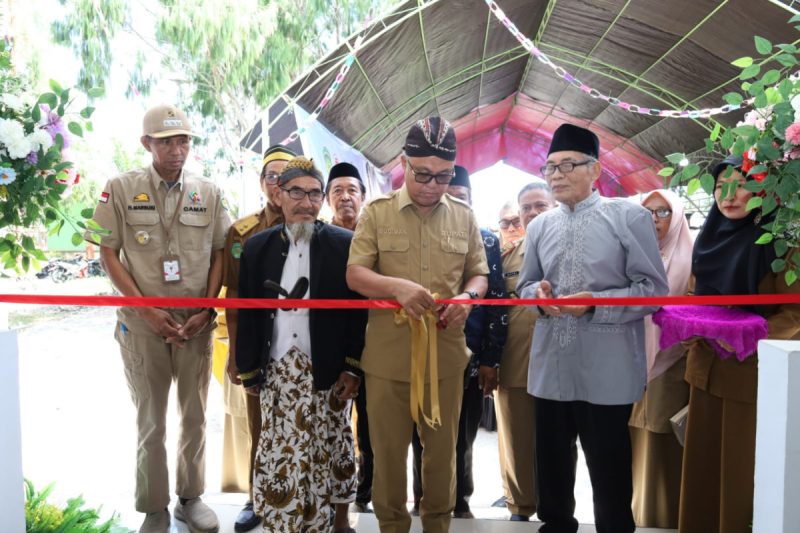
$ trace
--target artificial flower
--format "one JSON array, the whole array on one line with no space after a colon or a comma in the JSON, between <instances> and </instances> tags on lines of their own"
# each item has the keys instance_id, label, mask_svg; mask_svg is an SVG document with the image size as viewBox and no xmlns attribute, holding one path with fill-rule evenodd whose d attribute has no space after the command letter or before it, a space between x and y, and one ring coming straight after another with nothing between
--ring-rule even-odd
<instances>
[{"instance_id":1,"label":"artificial flower","mask_svg":"<svg viewBox=\"0 0 800 533\"><path fill-rule=\"evenodd\" d=\"M788 127L785 132L785 137L788 142L795 146L800 145L800 122L795 122Z\"/></svg>"},{"instance_id":2,"label":"artificial flower","mask_svg":"<svg viewBox=\"0 0 800 533\"><path fill-rule=\"evenodd\" d=\"M16 173L13 168L5 167L0 167L0 185L8 185L16 180Z\"/></svg>"}]
</instances>

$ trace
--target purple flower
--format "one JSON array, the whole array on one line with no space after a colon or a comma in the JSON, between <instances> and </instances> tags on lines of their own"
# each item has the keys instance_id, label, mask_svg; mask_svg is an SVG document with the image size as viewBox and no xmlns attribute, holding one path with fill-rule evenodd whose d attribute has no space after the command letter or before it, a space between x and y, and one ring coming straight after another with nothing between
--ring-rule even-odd
<instances>
[{"instance_id":1,"label":"purple flower","mask_svg":"<svg viewBox=\"0 0 800 533\"><path fill-rule=\"evenodd\" d=\"M61 134L63 139L63 148L65 149L70 146L70 138L67 132L67 129L61 117L55 112L51 111L49 107L45 104L40 104L41 111L47 115L46 121L43 126L50 135L54 142L58 134Z\"/></svg>"},{"instance_id":2,"label":"purple flower","mask_svg":"<svg viewBox=\"0 0 800 533\"><path fill-rule=\"evenodd\" d=\"M25 161L31 165L35 166L38 162L38 155L36 151L31 151L25 159Z\"/></svg>"}]
</instances>

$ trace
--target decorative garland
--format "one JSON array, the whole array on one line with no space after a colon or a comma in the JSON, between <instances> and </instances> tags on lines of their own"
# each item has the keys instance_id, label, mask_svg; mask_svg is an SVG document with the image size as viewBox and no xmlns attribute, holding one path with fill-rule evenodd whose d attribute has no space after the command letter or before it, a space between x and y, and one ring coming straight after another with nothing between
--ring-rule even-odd
<instances>
[{"instance_id":1,"label":"decorative garland","mask_svg":"<svg viewBox=\"0 0 800 533\"><path fill-rule=\"evenodd\" d=\"M295 141L300 135L306 131L309 126L317 120L321 112L330 102L341 85L355 60L356 54L364 38L360 35L356 40L352 51L346 56L343 64L329 88L320 102L304 123L279 144L287 145Z\"/></svg>"},{"instance_id":2,"label":"decorative garland","mask_svg":"<svg viewBox=\"0 0 800 533\"><path fill-rule=\"evenodd\" d=\"M488 7L495 16L519 42L524 48L541 62L551 68L558 77L587 94L593 98L604 100L609 104L629 112L652 116L675 118L707 118L715 115L728 113L752 105L754 98L746 100L740 104L728 104L718 107L695 110L672 109L668 110L645 107L623 101L609 95L604 94L582 82L563 68L554 64L550 58L534 45L532 41L520 32L518 28L512 23L494 0L484 0Z\"/></svg>"}]
</instances>

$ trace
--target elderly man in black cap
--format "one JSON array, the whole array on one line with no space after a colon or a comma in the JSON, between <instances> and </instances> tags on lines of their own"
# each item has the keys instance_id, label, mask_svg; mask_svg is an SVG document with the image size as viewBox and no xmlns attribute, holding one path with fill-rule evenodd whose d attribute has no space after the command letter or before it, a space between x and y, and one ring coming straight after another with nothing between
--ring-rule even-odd
<instances>
[{"instance_id":1,"label":"elderly man in black cap","mask_svg":"<svg viewBox=\"0 0 800 533\"><path fill-rule=\"evenodd\" d=\"M472 449L483 413L484 398L492 395L498 384L498 369L506 338L508 318L506 306L475 306L469 315L465 328L467 346L472 355L464 376L464 389L459 422L456 449L456 500L453 514L454 518L474 518L469 505L469 500L474 491ZM480 228L489 268L487 298L506 298L503 276L499 239L490 230ZM413 479L414 503L412 514L418 514L419 506L423 493L421 474L421 461L423 448L416 431L412 432L412 444L414 455ZM455 175L447 189L447 193L471 206L471 185L468 171L464 166L455 165Z\"/></svg>"},{"instance_id":2,"label":"elderly man in black cap","mask_svg":"<svg viewBox=\"0 0 800 533\"><path fill-rule=\"evenodd\" d=\"M360 381L359 361L363 347L367 314L362 310L320 309L240 309L236 356L239 377L248 393L260 395L262 426L255 461L253 488L255 512L264 518L264 531L329 531L333 504L350 503L355 495L355 470L352 433L349 416L352 399L356 397ZM245 298L277 298L348 299L359 298L345 284L345 273L352 232L317 220L324 196L322 175L307 158L295 158L286 165L278 180L280 192L275 198L285 217L285 223L266 230L247 241L241 259L239 295ZM346 521L334 525L336 533L353 532Z\"/></svg>"},{"instance_id":3,"label":"elderly man in black cap","mask_svg":"<svg viewBox=\"0 0 800 533\"><path fill-rule=\"evenodd\" d=\"M334 214L331 224L354 231L365 198L366 190L359 171L353 164L342 162L331 167L325 189L326 199Z\"/></svg>"},{"instance_id":4,"label":"elderly man in black cap","mask_svg":"<svg viewBox=\"0 0 800 533\"><path fill-rule=\"evenodd\" d=\"M415 421L423 447L422 478L424 493L419 509L423 527L429 533L447 532L455 503L455 449L463 387L463 374L470 358L462 328L471 309L470 301L486 293L488 269L480 230L469 206L445 194L455 172L456 142L454 128L441 117L430 117L417 121L409 131L401 160L404 170L404 187L367 204L359 221L351 247L347 276L348 286L369 298L396 298L403 310L371 309L362 364L370 397L367 405L375 463L373 503L382 533L408 533L412 521L406 507L406 466L411 434ZM461 303L439 306L434 295Z\"/></svg>"},{"instance_id":5,"label":"elderly man in black cap","mask_svg":"<svg viewBox=\"0 0 800 533\"><path fill-rule=\"evenodd\" d=\"M543 305L532 310L542 313L535 324L528 378L528 392L535 397L537 483L539 490L538 516L544 523L540 532L575 533L579 528L574 516L575 444L579 437L592 481L596 528L599 533L622 533L635 531L632 509L631 443L627 426L633 403L641 399L646 383L643 318L654 310L650 307L570 305L570 298L663 296L669 292L652 218L647 210L627 200L602 198L591 186L600 175L599 140L592 131L565 123L556 130L542 172L560 206L537 216L527 228L524 260L517 287L521 298L561 298L564 305Z\"/></svg>"}]
</instances>

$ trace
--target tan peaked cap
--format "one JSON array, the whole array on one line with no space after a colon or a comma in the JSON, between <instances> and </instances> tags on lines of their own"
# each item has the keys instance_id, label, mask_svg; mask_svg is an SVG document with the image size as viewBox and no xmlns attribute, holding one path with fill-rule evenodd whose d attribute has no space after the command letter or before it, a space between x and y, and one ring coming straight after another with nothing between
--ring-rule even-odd
<instances>
[{"instance_id":1,"label":"tan peaked cap","mask_svg":"<svg viewBox=\"0 0 800 533\"><path fill-rule=\"evenodd\" d=\"M185 113L171 105L160 105L150 109L145 113L143 121L143 135L155 138L164 138L179 135L188 135L197 137L197 135L191 131L191 125Z\"/></svg>"}]
</instances>

